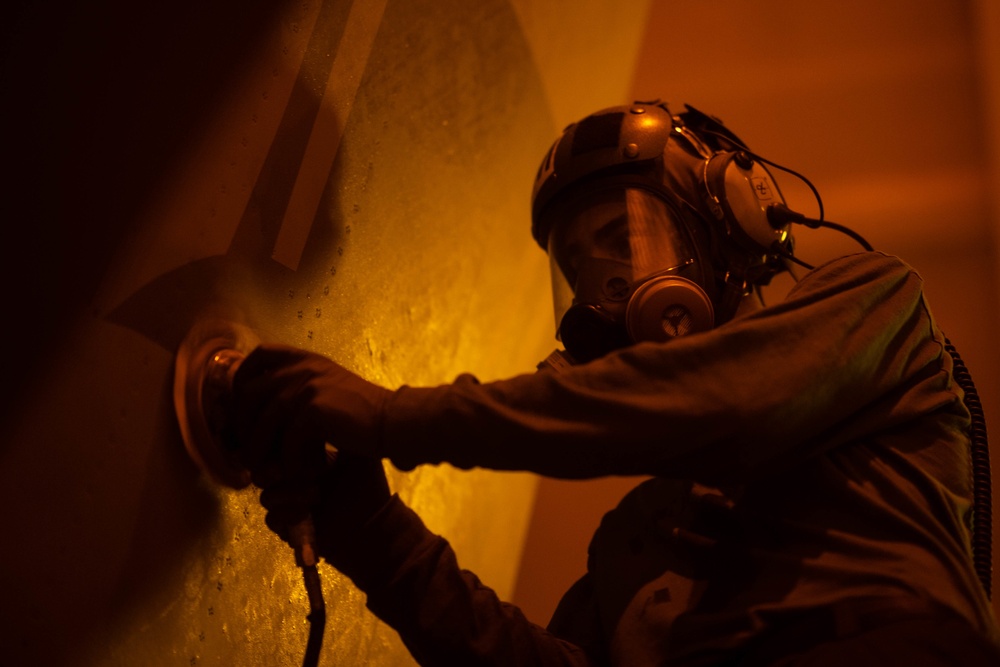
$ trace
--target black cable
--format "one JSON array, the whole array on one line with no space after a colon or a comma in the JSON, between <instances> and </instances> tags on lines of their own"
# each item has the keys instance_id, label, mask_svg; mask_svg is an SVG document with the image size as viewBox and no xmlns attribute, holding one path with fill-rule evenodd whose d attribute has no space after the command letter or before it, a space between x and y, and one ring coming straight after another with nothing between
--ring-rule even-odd
<instances>
[{"instance_id":1,"label":"black cable","mask_svg":"<svg viewBox=\"0 0 1000 667\"><path fill-rule=\"evenodd\" d=\"M790 261L810 271L814 269L814 266L800 259L783 247L783 245L779 242L775 242L771 247L771 252L775 253L787 261Z\"/></svg>"},{"instance_id":2,"label":"black cable","mask_svg":"<svg viewBox=\"0 0 1000 667\"><path fill-rule=\"evenodd\" d=\"M315 549L315 529L311 516L289 526L289 540L294 548L296 563L302 570L304 583L310 608L307 618L310 624L310 628L302 667L316 667L318 664L325 628L326 615L321 583L317 568L318 558Z\"/></svg>"},{"instance_id":3,"label":"black cable","mask_svg":"<svg viewBox=\"0 0 1000 667\"><path fill-rule=\"evenodd\" d=\"M873 251L873 246L861 235L852 229L840 224L828 221L820 221L820 227L829 228L840 232L849 236L860 244L865 250L870 252Z\"/></svg>"},{"instance_id":4,"label":"black cable","mask_svg":"<svg viewBox=\"0 0 1000 667\"><path fill-rule=\"evenodd\" d=\"M765 211L769 223L777 230L789 224L800 224L813 229L824 228L829 228L849 236L857 242L867 251L872 251L873 247L863 236L851 229L838 223L808 217L787 207L784 203L770 204Z\"/></svg>"},{"instance_id":5,"label":"black cable","mask_svg":"<svg viewBox=\"0 0 1000 667\"><path fill-rule=\"evenodd\" d=\"M302 567L304 582L310 607L310 612L307 617L310 625L305 652L303 659L303 667L315 667L318 663L325 630L326 612L319 575L316 565Z\"/></svg>"},{"instance_id":6,"label":"black cable","mask_svg":"<svg viewBox=\"0 0 1000 667\"><path fill-rule=\"evenodd\" d=\"M819 215L818 220L824 221L824 205L818 190L810 180L801 173L769 160L757 154L741 143L721 133L706 129L701 129L701 131L722 139L756 160L792 175L802 181L812 192L817 202L819 210Z\"/></svg>"},{"instance_id":7,"label":"black cable","mask_svg":"<svg viewBox=\"0 0 1000 667\"><path fill-rule=\"evenodd\" d=\"M768 218L776 229L790 222L801 224L814 228L824 227L843 233L856 241L867 251L872 251L873 247L863 236L851 229L841 224L825 220L825 210L821 195L816 187L805 175L765 158L754 152L741 143L721 133L705 129L703 131L727 142L753 159L792 175L807 185L813 194L818 206L819 214L818 218L810 218L804 215L793 211L783 204L775 204L768 207ZM776 224L776 220L771 218L772 209L784 209L784 224Z\"/></svg>"},{"instance_id":8,"label":"black cable","mask_svg":"<svg viewBox=\"0 0 1000 667\"><path fill-rule=\"evenodd\" d=\"M818 220L823 221L825 213L824 205L818 190L810 180L802 174L793 170L766 159L750 151L745 151L753 158L757 160L794 176L807 185L812 192L817 202L819 213Z\"/></svg>"},{"instance_id":9,"label":"black cable","mask_svg":"<svg viewBox=\"0 0 1000 667\"><path fill-rule=\"evenodd\" d=\"M946 337L944 346L954 361L953 377L964 392L964 402L971 415L970 438L970 454L972 470L973 497L972 530L973 563L978 577L989 599L992 599L992 498L990 460L985 417L981 402L970 373L953 344Z\"/></svg>"}]
</instances>

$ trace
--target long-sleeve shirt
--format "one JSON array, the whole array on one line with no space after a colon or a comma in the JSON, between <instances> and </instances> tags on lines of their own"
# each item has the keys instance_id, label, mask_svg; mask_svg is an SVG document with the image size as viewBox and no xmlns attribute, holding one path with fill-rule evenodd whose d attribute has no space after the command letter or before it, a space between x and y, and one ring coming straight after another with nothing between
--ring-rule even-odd
<instances>
[{"instance_id":1,"label":"long-sleeve shirt","mask_svg":"<svg viewBox=\"0 0 1000 667\"><path fill-rule=\"evenodd\" d=\"M539 373L483 384L465 375L449 386L399 389L386 406L381 445L399 468L438 462L573 478L620 474L654 475L606 516L591 545L587 575L567 594L547 632L533 625L458 568L446 543L425 531L413 514L393 502L369 527L368 546L381 554L352 576L369 595L369 607L397 629L416 657L426 664L660 664L711 664L806 610L854 599L919 599L954 612L995 641L996 622L970 562L969 415L952 375L952 361L926 304L919 275L897 259L875 252L838 259L805 275L781 303L738 318L716 329L665 343L638 344L560 373Z\"/></svg>"}]
</instances>

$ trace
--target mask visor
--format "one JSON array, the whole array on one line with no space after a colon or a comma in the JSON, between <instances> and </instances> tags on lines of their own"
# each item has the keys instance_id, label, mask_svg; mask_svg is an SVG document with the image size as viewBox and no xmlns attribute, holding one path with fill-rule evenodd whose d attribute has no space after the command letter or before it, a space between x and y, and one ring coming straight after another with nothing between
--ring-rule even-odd
<instances>
[{"instance_id":1,"label":"mask visor","mask_svg":"<svg viewBox=\"0 0 1000 667\"><path fill-rule=\"evenodd\" d=\"M549 236L549 253L557 331L565 313L574 304L586 304L600 306L612 312L624 307L637 285L651 276L678 269L694 262L695 256L685 226L672 206L663 198L647 190L638 188L615 188L596 191L574 201L573 207L553 212L556 217Z\"/></svg>"}]
</instances>

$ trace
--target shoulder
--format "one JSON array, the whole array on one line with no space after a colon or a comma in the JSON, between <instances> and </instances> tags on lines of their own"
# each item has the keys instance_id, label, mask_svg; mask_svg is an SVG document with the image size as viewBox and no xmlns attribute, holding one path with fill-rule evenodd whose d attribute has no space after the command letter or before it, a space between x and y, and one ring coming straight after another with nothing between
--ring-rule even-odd
<instances>
[{"instance_id":1,"label":"shoulder","mask_svg":"<svg viewBox=\"0 0 1000 667\"><path fill-rule=\"evenodd\" d=\"M878 252L865 252L839 257L823 264L810 271L797 282L787 294L786 300L826 298L833 296L894 294L899 292L920 293L923 288L923 280L913 268L898 257Z\"/></svg>"},{"instance_id":2,"label":"shoulder","mask_svg":"<svg viewBox=\"0 0 1000 667\"><path fill-rule=\"evenodd\" d=\"M910 274L916 275L916 271L899 257L876 251L870 251L841 256L823 263L805 274L799 282L799 285L820 281L839 280L867 280L886 276Z\"/></svg>"}]
</instances>

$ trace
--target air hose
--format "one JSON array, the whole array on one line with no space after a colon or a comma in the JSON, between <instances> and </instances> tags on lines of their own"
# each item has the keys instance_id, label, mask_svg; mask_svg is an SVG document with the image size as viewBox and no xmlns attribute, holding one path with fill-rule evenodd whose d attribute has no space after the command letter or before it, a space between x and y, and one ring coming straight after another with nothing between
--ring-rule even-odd
<instances>
[{"instance_id":1,"label":"air hose","mask_svg":"<svg viewBox=\"0 0 1000 667\"><path fill-rule=\"evenodd\" d=\"M992 499L990 463L985 416L979 396L970 373L954 345L945 337L945 348L954 361L953 376L964 393L964 402L971 415L970 435L970 451L973 493L972 531L973 565L988 598L992 600ZM827 227L848 235L857 241L869 252L873 247L860 235L845 226L823 220L822 203L818 193L809 181L795 172L790 172L802 179L812 188L820 207L820 215L818 219L809 218L788 208L783 204L772 204L767 207L767 219L776 228L791 223L803 224L812 228ZM775 243L775 251L786 259L811 269L811 266L799 260ZM781 165L773 165L782 169Z\"/></svg>"},{"instance_id":2,"label":"air hose","mask_svg":"<svg viewBox=\"0 0 1000 667\"><path fill-rule=\"evenodd\" d=\"M990 462L985 417L981 402L970 373L953 344L946 337L945 348L954 361L953 376L964 393L964 402L971 415L970 440L970 451L973 491L972 537L973 563L978 577L988 597L992 600L992 499Z\"/></svg>"}]
</instances>

